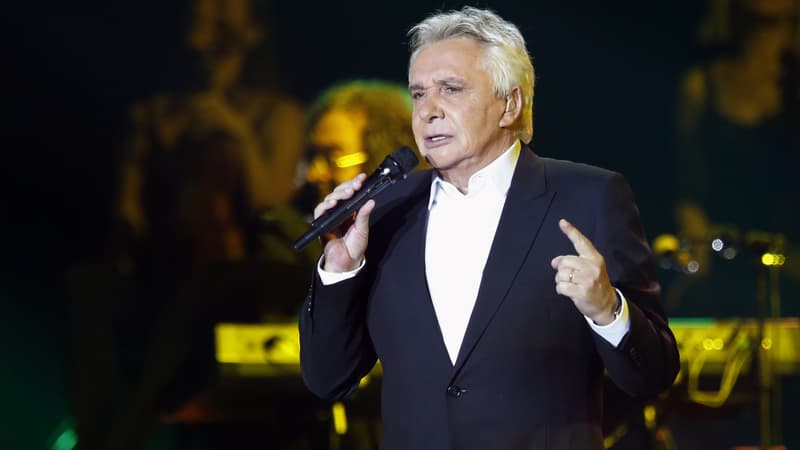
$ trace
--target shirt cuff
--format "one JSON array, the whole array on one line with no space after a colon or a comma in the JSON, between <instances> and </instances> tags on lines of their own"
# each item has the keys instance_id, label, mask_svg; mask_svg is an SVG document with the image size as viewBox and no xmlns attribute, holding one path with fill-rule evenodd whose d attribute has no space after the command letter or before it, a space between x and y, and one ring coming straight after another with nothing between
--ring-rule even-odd
<instances>
[{"instance_id":1,"label":"shirt cuff","mask_svg":"<svg viewBox=\"0 0 800 450\"><path fill-rule=\"evenodd\" d=\"M365 265L365 258L362 258L361 262L357 268L351 271L345 272L331 272L323 270L322 265L324 259L324 255L318 260L317 269L322 284L326 286L350 279L357 275Z\"/></svg>"},{"instance_id":2,"label":"shirt cuff","mask_svg":"<svg viewBox=\"0 0 800 450\"><path fill-rule=\"evenodd\" d=\"M630 321L628 307L626 299L620 290L615 288L616 292L619 297L621 304L621 309L615 320L606 325L597 325L589 317L585 317L591 328L595 332L616 348L630 329Z\"/></svg>"}]
</instances>

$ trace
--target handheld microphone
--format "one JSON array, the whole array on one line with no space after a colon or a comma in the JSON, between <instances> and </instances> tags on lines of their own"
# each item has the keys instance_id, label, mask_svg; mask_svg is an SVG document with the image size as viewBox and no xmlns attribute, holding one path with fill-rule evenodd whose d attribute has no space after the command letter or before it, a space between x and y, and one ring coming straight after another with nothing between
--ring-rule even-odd
<instances>
[{"instance_id":1,"label":"handheld microphone","mask_svg":"<svg viewBox=\"0 0 800 450\"><path fill-rule=\"evenodd\" d=\"M347 219L370 199L374 198L381 192L398 181L406 178L408 173L416 167L419 162L418 158L410 148L402 147L389 154L380 165L363 183L361 188L351 198L342 201L313 221L309 230L296 240L293 245L295 250L301 250L313 240L337 227Z\"/></svg>"}]
</instances>

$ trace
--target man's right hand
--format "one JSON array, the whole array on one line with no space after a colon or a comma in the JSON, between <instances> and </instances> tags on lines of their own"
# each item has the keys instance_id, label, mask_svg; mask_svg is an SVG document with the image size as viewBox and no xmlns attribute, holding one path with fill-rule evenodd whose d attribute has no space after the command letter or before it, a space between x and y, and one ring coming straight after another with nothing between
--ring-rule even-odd
<instances>
[{"instance_id":1,"label":"man's right hand","mask_svg":"<svg viewBox=\"0 0 800 450\"><path fill-rule=\"evenodd\" d=\"M347 272L354 270L361 264L368 243L369 217L375 205L374 200L369 200L359 209L354 220L348 221L332 233L327 236L328 240L325 244L323 270L336 273ZM324 213L335 206L341 201L351 198L361 187L367 175L363 173L354 178L339 185L318 204L314 211L314 219L318 218Z\"/></svg>"}]
</instances>

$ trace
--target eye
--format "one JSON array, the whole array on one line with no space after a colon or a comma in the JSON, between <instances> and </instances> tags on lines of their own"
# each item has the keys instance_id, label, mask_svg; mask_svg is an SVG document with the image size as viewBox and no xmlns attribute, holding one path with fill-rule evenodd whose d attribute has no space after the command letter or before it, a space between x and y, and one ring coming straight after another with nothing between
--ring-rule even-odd
<instances>
[{"instance_id":1,"label":"eye","mask_svg":"<svg viewBox=\"0 0 800 450\"><path fill-rule=\"evenodd\" d=\"M419 91L415 91L411 93L411 95L412 99L416 100L422 98L423 96L423 92Z\"/></svg>"},{"instance_id":2,"label":"eye","mask_svg":"<svg viewBox=\"0 0 800 450\"><path fill-rule=\"evenodd\" d=\"M452 94L457 93L462 91L462 87L452 86L444 86L442 89L443 92L448 94Z\"/></svg>"}]
</instances>

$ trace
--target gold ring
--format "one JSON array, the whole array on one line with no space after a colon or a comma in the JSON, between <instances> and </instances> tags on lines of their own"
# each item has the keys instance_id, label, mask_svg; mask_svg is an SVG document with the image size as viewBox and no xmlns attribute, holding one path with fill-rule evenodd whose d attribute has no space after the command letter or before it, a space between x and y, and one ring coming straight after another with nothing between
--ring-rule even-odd
<instances>
[{"instance_id":1,"label":"gold ring","mask_svg":"<svg viewBox=\"0 0 800 450\"><path fill-rule=\"evenodd\" d=\"M574 270L571 270L570 274L569 272L569 282L572 283L573 283L573 279L575 271Z\"/></svg>"}]
</instances>

